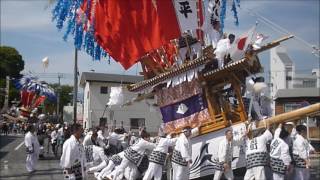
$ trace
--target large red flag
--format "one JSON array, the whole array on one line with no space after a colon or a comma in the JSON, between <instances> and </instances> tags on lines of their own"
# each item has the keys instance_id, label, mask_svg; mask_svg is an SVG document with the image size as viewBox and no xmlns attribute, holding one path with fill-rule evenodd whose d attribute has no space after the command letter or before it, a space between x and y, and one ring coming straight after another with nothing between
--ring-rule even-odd
<instances>
[{"instance_id":1,"label":"large red flag","mask_svg":"<svg viewBox=\"0 0 320 180\"><path fill-rule=\"evenodd\" d=\"M156 49L169 42L170 40L180 36L180 30L172 0L159 0L155 1L147 0L129 0L125 1L121 0L105 0L103 1L97 1L95 12L95 36L97 41L104 50L105 50L126 69L130 68L134 64L147 52Z\"/></svg>"}]
</instances>

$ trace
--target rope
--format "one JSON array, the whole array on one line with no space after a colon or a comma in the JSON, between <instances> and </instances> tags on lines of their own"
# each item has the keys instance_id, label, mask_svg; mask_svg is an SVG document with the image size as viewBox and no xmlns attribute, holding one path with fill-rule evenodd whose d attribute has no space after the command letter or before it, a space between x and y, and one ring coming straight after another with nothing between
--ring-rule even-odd
<instances>
[{"instance_id":1,"label":"rope","mask_svg":"<svg viewBox=\"0 0 320 180\"><path fill-rule=\"evenodd\" d=\"M301 42L307 46L301 46L304 47L308 46L307 50L311 50L309 48L313 49L312 50L312 51L316 51L318 52L313 52L311 53L317 57L319 57L320 49L309 43L300 37L289 31L279 25L275 23L269 19L256 12L255 13L252 9L248 9L242 8L241 7L239 8L245 11L250 15L257 18L258 19L263 23L275 31L281 34L294 34L295 38L293 38L297 41Z\"/></svg>"}]
</instances>

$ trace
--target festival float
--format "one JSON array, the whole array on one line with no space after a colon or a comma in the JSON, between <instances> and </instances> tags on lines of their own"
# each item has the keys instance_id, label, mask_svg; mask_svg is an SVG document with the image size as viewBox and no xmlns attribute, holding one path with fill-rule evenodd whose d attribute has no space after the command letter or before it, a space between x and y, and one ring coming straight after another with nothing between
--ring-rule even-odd
<instances>
[{"instance_id":1,"label":"festival float","mask_svg":"<svg viewBox=\"0 0 320 180\"><path fill-rule=\"evenodd\" d=\"M256 121L256 129L263 128L266 123L272 124L298 120L304 117L320 113L320 103L315 104L290 112L275 116L265 116L261 119L257 116L251 116L254 94L258 94L266 88L265 83L258 78L252 79L257 74L261 73L263 69L258 56L262 52L268 50L293 37L289 35L262 45L261 35L255 32L255 26L235 40L226 57L222 54L224 66L219 65L217 56L222 56L217 53L218 45L205 41L208 34L217 33L223 37L224 23L228 3L231 3L231 11L234 17L236 26L239 22L236 9L240 7L240 0L214 0L210 1L194 0L165 0L119 1L77 0L71 1L59 0L53 11L53 18L59 30L66 26L65 41L69 34L73 34L75 46L78 50L82 49L96 60L103 58L112 59L121 64L125 70L131 67L137 63L141 64L144 80L127 86L128 91L137 93L137 97L122 105L130 105L137 101L152 97L156 98L156 105L161 113L164 125L164 130L168 133L179 133L186 126L196 127L200 124L200 134L192 139L192 149L193 163L190 168L190 178L192 179L213 174L215 169L220 169L221 165L216 161L217 153L217 145L223 136L226 129L232 128L235 139L239 139L245 134L247 122ZM245 167L244 144L235 148L232 169ZM249 99L244 96L248 91L250 95Z\"/></svg>"},{"instance_id":2,"label":"festival float","mask_svg":"<svg viewBox=\"0 0 320 180\"><path fill-rule=\"evenodd\" d=\"M22 78L18 79L14 79L13 82L16 89L20 90L21 99L19 104L20 104L19 110L22 117L28 118L32 115L33 117L32 113L36 113L38 106L41 105L47 98L50 102L54 102L56 101L56 97L54 92L52 88L48 86L47 82L42 81L38 81L36 77L23 76Z\"/></svg>"}]
</instances>

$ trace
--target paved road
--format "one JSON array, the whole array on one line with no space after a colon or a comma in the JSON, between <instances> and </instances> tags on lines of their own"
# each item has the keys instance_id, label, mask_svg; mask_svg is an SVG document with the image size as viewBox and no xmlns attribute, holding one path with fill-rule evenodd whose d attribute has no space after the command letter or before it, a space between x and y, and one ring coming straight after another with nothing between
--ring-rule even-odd
<instances>
[{"instance_id":1,"label":"paved road","mask_svg":"<svg viewBox=\"0 0 320 180\"><path fill-rule=\"evenodd\" d=\"M24 144L20 145L24 139L23 135L18 135L14 136L10 135L8 136L0 136L0 179L13 180L62 180L63 178L61 172L62 172L59 166L59 161L51 155L47 155L46 160L39 160L37 167L36 166L37 171L31 174L26 171L25 164L25 159L26 157Z\"/></svg>"}]
</instances>

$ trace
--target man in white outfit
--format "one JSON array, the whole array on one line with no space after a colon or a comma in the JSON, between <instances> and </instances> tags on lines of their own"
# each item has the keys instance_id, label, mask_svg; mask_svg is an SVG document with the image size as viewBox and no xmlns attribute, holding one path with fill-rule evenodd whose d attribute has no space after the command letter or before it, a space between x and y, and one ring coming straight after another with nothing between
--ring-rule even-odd
<instances>
[{"instance_id":1,"label":"man in white outfit","mask_svg":"<svg viewBox=\"0 0 320 180\"><path fill-rule=\"evenodd\" d=\"M223 173L225 177L225 178L229 180L233 180L234 176L233 177L233 172L231 166L233 155L233 148L235 145L239 145L244 142L243 141L241 138L239 141L234 141L233 138L233 134L232 129L229 129L225 131L225 136L221 141L218 148L218 159L217 159L222 166L220 170L216 170L214 176L214 180L220 180L220 179Z\"/></svg>"},{"instance_id":2,"label":"man in white outfit","mask_svg":"<svg viewBox=\"0 0 320 180\"><path fill-rule=\"evenodd\" d=\"M298 125L296 128L297 134L295 139L293 142L293 159L295 163L295 174L294 178L297 180L307 180L310 178L310 174L309 170L310 166L309 149L309 143L307 139L306 140L307 134L307 127L303 125Z\"/></svg>"},{"instance_id":3,"label":"man in white outfit","mask_svg":"<svg viewBox=\"0 0 320 180\"><path fill-rule=\"evenodd\" d=\"M72 134L70 138L66 140L64 144L63 145L63 150L62 155L60 161L60 165L63 169L64 177L65 180L81 180L86 179L86 172L85 168L86 164L86 160L83 146L82 145L79 140L83 132L82 126L79 124L73 124L71 128L72 132Z\"/></svg>"},{"instance_id":4,"label":"man in white outfit","mask_svg":"<svg viewBox=\"0 0 320 180\"><path fill-rule=\"evenodd\" d=\"M96 130L94 130L92 131L87 133L85 137L84 138L83 142L83 146L95 145L98 143L96 143L98 135Z\"/></svg>"},{"instance_id":5,"label":"man in white outfit","mask_svg":"<svg viewBox=\"0 0 320 180\"><path fill-rule=\"evenodd\" d=\"M112 173L116 167L120 165L122 160L124 157L124 151L121 152L117 154L115 154L109 158L108 165L97 175L97 179L100 180L104 178L107 178L109 174L110 176L113 175ZM112 177L108 178L111 179L111 178Z\"/></svg>"},{"instance_id":6,"label":"man in white outfit","mask_svg":"<svg viewBox=\"0 0 320 180\"><path fill-rule=\"evenodd\" d=\"M292 159L291 159L289 151L289 147L285 140L289 135L289 132L285 130L282 126L282 124L280 124L278 128L275 131L274 138L271 143L270 148L270 165L273 172L273 180L284 180L285 176L286 173L290 171L291 167L290 162L291 164Z\"/></svg>"},{"instance_id":7,"label":"man in white outfit","mask_svg":"<svg viewBox=\"0 0 320 180\"><path fill-rule=\"evenodd\" d=\"M56 128L52 131L51 135L51 139L52 151L55 156L57 156L57 149L58 135L58 129Z\"/></svg>"},{"instance_id":8,"label":"man in white outfit","mask_svg":"<svg viewBox=\"0 0 320 180\"><path fill-rule=\"evenodd\" d=\"M35 130L35 128L33 125L29 125L28 127L28 131L25 136L24 142L25 142L27 156L26 161L26 168L29 173L33 172L35 171L35 167L37 163L39 157L40 149L40 144L39 144L37 136L34 134Z\"/></svg>"},{"instance_id":9,"label":"man in white outfit","mask_svg":"<svg viewBox=\"0 0 320 180\"><path fill-rule=\"evenodd\" d=\"M224 66L224 60L226 55L230 53L231 45L234 41L235 39L235 35L231 34L229 34L228 38L222 39L221 39L218 41L217 46L214 52L215 56L218 61L218 68L220 68Z\"/></svg>"},{"instance_id":10,"label":"man in white outfit","mask_svg":"<svg viewBox=\"0 0 320 180\"><path fill-rule=\"evenodd\" d=\"M197 135L199 131L199 128L197 127L193 129L190 129L192 128L188 126L184 128L182 133L181 133L177 139L174 149L172 157L173 178L173 180L185 180L189 179L189 167L192 163L192 148L190 140L191 137Z\"/></svg>"},{"instance_id":11,"label":"man in white outfit","mask_svg":"<svg viewBox=\"0 0 320 180\"><path fill-rule=\"evenodd\" d=\"M130 147L125 150L124 157L116 172L114 178L118 180L122 179L118 177L123 177L124 171L127 167L129 168L129 172L130 172L128 179L129 180L135 180L137 177L139 173L138 168L139 164L140 164L146 150L152 151L156 146L154 143L149 142L150 135L145 131L143 130L141 133L141 138L137 143Z\"/></svg>"},{"instance_id":12,"label":"man in white outfit","mask_svg":"<svg viewBox=\"0 0 320 180\"><path fill-rule=\"evenodd\" d=\"M162 167L164 166L165 160L167 156L168 150L168 148L174 146L176 141L176 138L167 138L166 139L165 134L163 131L159 130L159 134L158 132L159 137L157 140L157 145L155 149L152 152L149 157L149 165L147 170L143 178L143 180L151 180L153 176L154 180L161 180L162 178Z\"/></svg>"},{"instance_id":13,"label":"man in white outfit","mask_svg":"<svg viewBox=\"0 0 320 180\"><path fill-rule=\"evenodd\" d=\"M266 129L263 134L256 137L254 137L253 132L250 128L247 134L248 139L247 140L246 161L247 170L245 176L244 175L244 180L257 179L262 180L266 180L265 170L265 166L268 166L267 142L272 140L272 134L269 130L269 126L267 125Z\"/></svg>"}]
</instances>

